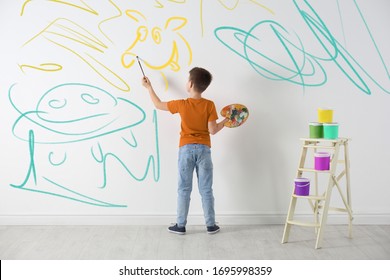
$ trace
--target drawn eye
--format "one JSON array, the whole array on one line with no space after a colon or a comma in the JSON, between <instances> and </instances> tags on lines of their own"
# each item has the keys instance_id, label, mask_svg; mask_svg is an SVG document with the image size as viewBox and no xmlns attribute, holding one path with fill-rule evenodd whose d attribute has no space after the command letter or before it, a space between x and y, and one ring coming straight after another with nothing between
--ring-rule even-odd
<instances>
[{"instance_id":1,"label":"drawn eye","mask_svg":"<svg viewBox=\"0 0 390 280\"><path fill-rule=\"evenodd\" d=\"M48 102L50 103L48 103L51 108L55 109L59 109L64 108L67 104L67 100L65 99L61 100L55 99L53 99Z\"/></svg>"},{"instance_id":2,"label":"drawn eye","mask_svg":"<svg viewBox=\"0 0 390 280\"><path fill-rule=\"evenodd\" d=\"M147 37L148 33L148 31L147 27L143 26L141 26L140 28L139 26L137 33L138 31L138 37L141 42L145 41Z\"/></svg>"},{"instance_id":3,"label":"drawn eye","mask_svg":"<svg viewBox=\"0 0 390 280\"><path fill-rule=\"evenodd\" d=\"M87 103L93 105L97 104L101 101L99 99L94 97L90 94L86 93L83 93L81 96L82 100Z\"/></svg>"},{"instance_id":4,"label":"drawn eye","mask_svg":"<svg viewBox=\"0 0 390 280\"><path fill-rule=\"evenodd\" d=\"M152 32L152 36L155 43L160 44L161 42L161 29L157 27L156 27L154 28L153 28Z\"/></svg>"}]
</instances>

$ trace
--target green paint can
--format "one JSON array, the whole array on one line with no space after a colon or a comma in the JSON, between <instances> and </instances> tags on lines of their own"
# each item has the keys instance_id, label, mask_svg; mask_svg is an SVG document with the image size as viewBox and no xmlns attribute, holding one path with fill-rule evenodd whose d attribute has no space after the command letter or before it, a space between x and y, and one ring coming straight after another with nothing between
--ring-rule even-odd
<instances>
[{"instance_id":1,"label":"green paint can","mask_svg":"<svg viewBox=\"0 0 390 280\"><path fill-rule=\"evenodd\" d=\"M337 139L338 137L339 126L338 123L324 123L323 126L323 134L325 139Z\"/></svg>"},{"instance_id":2,"label":"green paint can","mask_svg":"<svg viewBox=\"0 0 390 280\"><path fill-rule=\"evenodd\" d=\"M310 138L322 138L324 137L323 130L323 124L318 122L310 122L309 125Z\"/></svg>"}]
</instances>

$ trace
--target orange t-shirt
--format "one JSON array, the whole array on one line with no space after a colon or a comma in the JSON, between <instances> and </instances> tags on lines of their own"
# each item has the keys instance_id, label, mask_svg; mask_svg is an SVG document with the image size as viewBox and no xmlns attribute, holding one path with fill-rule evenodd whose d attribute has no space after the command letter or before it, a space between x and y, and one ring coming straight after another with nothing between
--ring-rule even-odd
<instances>
[{"instance_id":1,"label":"orange t-shirt","mask_svg":"<svg viewBox=\"0 0 390 280\"><path fill-rule=\"evenodd\" d=\"M211 143L210 136L208 129L208 122L217 120L218 117L215 106L213 101L202 98L198 99L189 98L184 100L177 100L169 101L167 104L169 110L172 114L179 113L181 118L181 125L180 140L179 147L183 146L187 144L203 144L211 147Z\"/></svg>"}]
</instances>

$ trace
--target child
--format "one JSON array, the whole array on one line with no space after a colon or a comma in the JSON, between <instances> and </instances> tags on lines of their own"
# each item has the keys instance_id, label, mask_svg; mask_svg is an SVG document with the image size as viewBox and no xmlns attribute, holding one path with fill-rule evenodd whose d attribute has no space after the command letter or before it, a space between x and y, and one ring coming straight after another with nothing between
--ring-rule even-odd
<instances>
[{"instance_id":1,"label":"child","mask_svg":"<svg viewBox=\"0 0 390 280\"><path fill-rule=\"evenodd\" d=\"M214 199L212 187L213 179L213 167L210 146L211 148L210 134L214 135L223 128L227 118L218 123L216 121L218 117L213 101L202 98L202 94L207 88L212 80L212 75L206 70L202 68L196 67L189 71L189 77L186 87L189 98L182 100L174 100L167 102L162 102L155 92L149 79L145 76L142 81L143 86L148 89L152 101L157 109L169 111L173 114L179 113L181 118L181 128L179 148L178 173L178 186L177 223L167 229L171 232L178 234L185 234L191 194L194 168L196 170L199 190L202 200L202 204L207 230L211 234L216 233L221 229L215 223Z\"/></svg>"}]
</instances>

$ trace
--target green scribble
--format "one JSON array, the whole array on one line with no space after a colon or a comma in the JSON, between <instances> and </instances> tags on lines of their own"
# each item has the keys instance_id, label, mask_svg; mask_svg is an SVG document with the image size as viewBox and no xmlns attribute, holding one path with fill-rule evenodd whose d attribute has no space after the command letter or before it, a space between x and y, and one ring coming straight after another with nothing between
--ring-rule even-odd
<instances>
[{"instance_id":1,"label":"green scribble","mask_svg":"<svg viewBox=\"0 0 390 280\"><path fill-rule=\"evenodd\" d=\"M345 77L356 87L369 96L373 92L368 84L369 80L386 93L390 93L389 89L384 88L357 60L337 39L313 7L305 0L300 1L292 0L297 11L313 35L312 39L319 43L322 48L314 50L306 49L301 38L297 34L290 32L281 24L275 21L269 20L260 21L247 31L236 27L222 26L215 29L214 33L217 39L230 50L248 62L255 72L268 79L288 82L306 87L314 87L323 86L327 81L327 74L324 67L324 63L334 63ZM354 1L355 6L375 48L373 55L378 55L388 78L390 76L386 64L360 8L355 0ZM276 43L275 48L280 47L289 59L282 62L273 58L273 53L269 54L262 50L264 44L272 39ZM271 31L273 38L261 35ZM324 55L315 55L313 51L317 53L322 51Z\"/></svg>"},{"instance_id":2,"label":"green scribble","mask_svg":"<svg viewBox=\"0 0 390 280\"><path fill-rule=\"evenodd\" d=\"M102 174L103 180L102 185L95 187L99 190L106 187L108 183L107 176L107 169L113 158L129 174L129 178L138 181L144 181L150 172L157 183L160 177L160 163L158 131L158 123L156 110L153 111L153 119L155 138L155 151L147 159L147 163L144 170L141 174L135 174L126 164L122 158L128 156L126 149L121 154L103 151L99 140L112 134L112 139L118 139L126 144L129 149L139 148L137 140L131 129L145 122L146 115L143 109L129 100L121 97L117 97L102 89L92 85L77 83L66 83L55 86L44 93L33 110L25 111L18 107L18 99L15 93L16 84L11 85L8 92L9 101L12 106L19 114L12 127L12 133L16 138L27 142L29 147L29 165L23 182L19 184L9 184L14 188L58 197L95 206L108 207L128 207L125 205L112 203L103 201L74 190L74 187L68 186L45 175L38 176L36 168L36 161L35 156L37 144L42 145L60 145L66 148L68 144L91 140L90 154L95 163L102 166ZM50 151L47 156L48 163L55 168L62 165L66 162L72 169L72 164L68 159L66 150L61 158L54 160L54 152ZM116 133L129 130L130 139L122 136ZM27 126L29 130L27 139L24 135ZM98 151L94 151L92 147L97 146L93 143L97 143ZM37 141L37 131L39 132L41 138ZM139 159L133 159L138 164ZM38 182L38 178L44 179Z\"/></svg>"},{"instance_id":3,"label":"green scribble","mask_svg":"<svg viewBox=\"0 0 390 280\"><path fill-rule=\"evenodd\" d=\"M61 165L65 162L67 158L67 156L66 152L62 160L62 161L55 163L52 158L54 153L52 152L50 152L48 158L48 159L51 165L52 164L54 166L59 166Z\"/></svg>"},{"instance_id":4,"label":"green scribble","mask_svg":"<svg viewBox=\"0 0 390 280\"><path fill-rule=\"evenodd\" d=\"M22 188L26 185L29 180L31 175L33 176L35 186L37 184L36 167L35 169L34 152L35 145L34 138L34 133L31 129L29 132L29 153L30 161L28 170L25 178L23 182L20 184L19 185L11 184L12 187L18 188Z\"/></svg>"}]
</instances>

